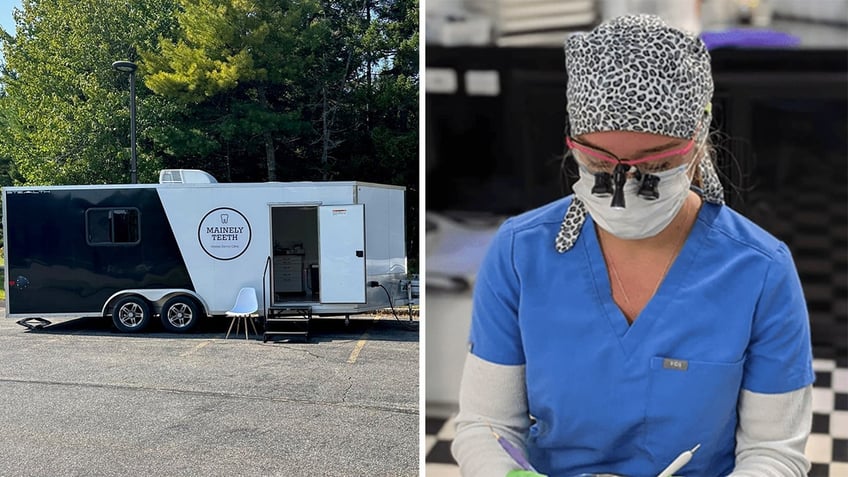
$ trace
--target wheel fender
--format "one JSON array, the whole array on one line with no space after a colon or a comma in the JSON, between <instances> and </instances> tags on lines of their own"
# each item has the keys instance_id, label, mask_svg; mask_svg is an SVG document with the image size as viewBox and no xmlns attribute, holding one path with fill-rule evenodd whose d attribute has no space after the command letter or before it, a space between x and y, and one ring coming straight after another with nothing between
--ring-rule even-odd
<instances>
[{"instance_id":1,"label":"wheel fender","mask_svg":"<svg viewBox=\"0 0 848 477\"><path fill-rule=\"evenodd\" d=\"M101 316L107 316L111 314L114 303L118 300L126 296L131 295L140 296L147 300L152 306L153 312L157 314L161 312L161 306L164 302L173 297L179 295L191 296L200 306L205 314L209 316L209 307L205 300L195 292L187 289L128 289L116 292L107 299L101 311Z\"/></svg>"}]
</instances>

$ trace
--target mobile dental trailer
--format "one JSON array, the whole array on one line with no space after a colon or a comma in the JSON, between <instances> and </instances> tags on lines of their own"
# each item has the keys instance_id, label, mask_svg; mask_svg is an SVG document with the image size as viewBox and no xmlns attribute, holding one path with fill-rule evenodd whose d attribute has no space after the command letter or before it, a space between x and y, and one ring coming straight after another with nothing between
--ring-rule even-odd
<instances>
[{"instance_id":1,"label":"mobile dental trailer","mask_svg":"<svg viewBox=\"0 0 848 477\"><path fill-rule=\"evenodd\" d=\"M192 329L202 317L226 315L243 288L254 289L259 304L256 313L265 323L265 334L308 334L308 320L314 316L358 314L410 303L411 297L407 266L405 234L405 188L357 181L316 182L220 183L201 170L163 170L158 184L4 187L3 192L7 316L30 328L32 321L49 324L46 318L97 316L110 317L118 331L133 332L144 330L157 315L167 331L182 332ZM282 330L274 332L274 321Z\"/></svg>"}]
</instances>

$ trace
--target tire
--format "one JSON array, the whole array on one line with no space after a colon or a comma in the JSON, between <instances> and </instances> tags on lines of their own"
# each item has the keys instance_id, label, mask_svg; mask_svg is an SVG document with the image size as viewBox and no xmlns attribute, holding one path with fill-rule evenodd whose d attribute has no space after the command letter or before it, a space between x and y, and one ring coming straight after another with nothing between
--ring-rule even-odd
<instances>
[{"instance_id":1,"label":"tire","mask_svg":"<svg viewBox=\"0 0 848 477\"><path fill-rule=\"evenodd\" d=\"M194 299L184 296L178 296L170 299L163 305L160 317L161 322L164 328L171 332L182 333L193 329L201 318L200 308Z\"/></svg>"},{"instance_id":2,"label":"tire","mask_svg":"<svg viewBox=\"0 0 848 477\"><path fill-rule=\"evenodd\" d=\"M144 330L149 324L151 317L150 306L147 301L142 298L134 296L130 296L121 299L116 302L113 310L112 317L113 324L119 331L131 333Z\"/></svg>"}]
</instances>

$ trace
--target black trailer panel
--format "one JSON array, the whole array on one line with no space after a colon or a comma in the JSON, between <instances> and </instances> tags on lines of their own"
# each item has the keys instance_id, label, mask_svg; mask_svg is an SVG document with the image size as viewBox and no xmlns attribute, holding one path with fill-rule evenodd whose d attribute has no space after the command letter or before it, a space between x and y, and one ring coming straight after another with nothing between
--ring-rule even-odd
<instances>
[{"instance_id":1,"label":"black trailer panel","mask_svg":"<svg viewBox=\"0 0 848 477\"><path fill-rule=\"evenodd\" d=\"M5 208L8 297L8 314L89 313L100 310L108 298L117 291L128 289L180 288L194 290L187 268L155 188L97 188L85 189L7 191Z\"/></svg>"}]
</instances>

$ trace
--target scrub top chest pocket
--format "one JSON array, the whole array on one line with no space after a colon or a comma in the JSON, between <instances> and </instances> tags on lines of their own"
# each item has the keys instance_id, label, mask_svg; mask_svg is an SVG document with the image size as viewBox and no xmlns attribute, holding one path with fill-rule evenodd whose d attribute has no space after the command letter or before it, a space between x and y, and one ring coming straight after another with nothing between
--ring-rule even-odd
<instances>
[{"instance_id":1,"label":"scrub top chest pocket","mask_svg":"<svg viewBox=\"0 0 848 477\"><path fill-rule=\"evenodd\" d=\"M730 363L698 361L672 357L652 357L650 361L649 385L646 413L646 446L659 470L676 458L682 450L701 443L700 450L678 475L694 476L701 475L724 475L733 469L737 418L736 408L743 374L744 359Z\"/></svg>"}]
</instances>

